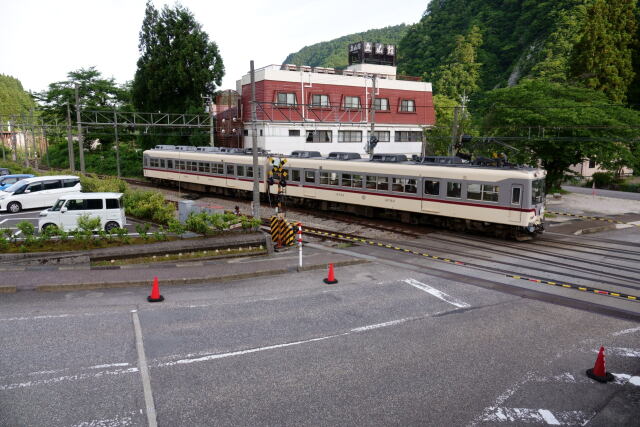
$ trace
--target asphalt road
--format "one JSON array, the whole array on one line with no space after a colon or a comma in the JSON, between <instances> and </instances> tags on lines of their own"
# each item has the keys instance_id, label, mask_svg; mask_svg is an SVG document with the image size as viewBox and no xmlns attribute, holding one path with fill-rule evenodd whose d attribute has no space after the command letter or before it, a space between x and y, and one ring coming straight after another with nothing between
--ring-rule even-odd
<instances>
[{"instance_id":1,"label":"asphalt road","mask_svg":"<svg viewBox=\"0 0 640 427\"><path fill-rule=\"evenodd\" d=\"M596 189L596 193L598 196L616 198L632 200L640 200L640 193L625 192L600 189ZM591 188L580 187L570 186L563 185L562 188L568 191L581 194L587 194L591 195L593 191Z\"/></svg>"},{"instance_id":2,"label":"asphalt road","mask_svg":"<svg viewBox=\"0 0 640 427\"><path fill-rule=\"evenodd\" d=\"M374 263L335 269L339 284L329 286L322 283L323 272L307 272L208 286L160 288L167 301L154 304L146 303L147 289L135 289L43 294L26 291L0 297L0 426L97 426L154 425L168 426L187 425L495 425L549 424L634 425L640 411L637 401L640 384L640 324L506 294L397 267ZM617 375L617 383L599 384L587 379L583 371L593 366L599 345L607 346L607 369Z\"/></svg>"}]
</instances>

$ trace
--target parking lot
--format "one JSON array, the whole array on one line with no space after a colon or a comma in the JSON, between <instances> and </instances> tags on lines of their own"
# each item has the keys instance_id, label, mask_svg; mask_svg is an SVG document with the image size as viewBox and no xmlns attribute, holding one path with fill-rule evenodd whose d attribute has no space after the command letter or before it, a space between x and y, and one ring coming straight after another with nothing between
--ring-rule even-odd
<instances>
[{"instance_id":1,"label":"parking lot","mask_svg":"<svg viewBox=\"0 0 640 427\"><path fill-rule=\"evenodd\" d=\"M373 263L336 269L337 285L323 284L324 271L312 271L217 284L160 288L166 302L147 304L148 289L137 288L55 293L18 293L0 298L0 387L0 425L88 426L93 425L157 425L521 425L527 423L566 425L625 425L637 411L630 396L637 392L640 369L637 323L488 290L402 268ZM614 383L600 384L587 379L583 371L593 366L599 345L607 347L607 369L617 375ZM284 253L277 256L295 263L296 254ZM253 261L248 259L240 261L251 272Z\"/></svg>"}]
</instances>

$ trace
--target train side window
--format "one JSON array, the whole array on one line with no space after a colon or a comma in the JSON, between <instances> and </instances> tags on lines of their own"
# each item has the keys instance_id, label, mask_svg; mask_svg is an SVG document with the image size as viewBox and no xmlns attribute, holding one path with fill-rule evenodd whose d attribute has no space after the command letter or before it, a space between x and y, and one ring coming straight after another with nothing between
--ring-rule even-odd
<instances>
[{"instance_id":1,"label":"train side window","mask_svg":"<svg viewBox=\"0 0 640 427\"><path fill-rule=\"evenodd\" d=\"M339 178L339 174L335 172L331 172L330 175L329 184L331 185L338 186L340 182Z\"/></svg>"},{"instance_id":2,"label":"train side window","mask_svg":"<svg viewBox=\"0 0 640 427\"><path fill-rule=\"evenodd\" d=\"M369 189L374 189L374 191L377 187L377 177L375 176L367 176L366 179L366 188Z\"/></svg>"},{"instance_id":3,"label":"train side window","mask_svg":"<svg viewBox=\"0 0 640 427\"><path fill-rule=\"evenodd\" d=\"M220 175L224 174L224 171L223 164L219 163L216 163L212 165L212 172Z\"/></svg>"},{"instance_id":4,"label":"train side window","mask_svg":"<svg viewBox=\"0 0 640 427\"><path fill-rule=\"evenodd\" d=\"M169 169L173 169L174 165L173 167L173 160L169 159L166 162L166 167Z\"/></svg>"},{"instance_id":5,"label":"train side window","mask_svg":"<svg viewBox=\"0 0 640 427\"><path fill-rule=\"evenodd\" d=\"M290 181L296 182L300 182L300 170L296 169L292 169L294 170L291 170Z\"/></svg>"},{"instance_id":6,"label":"train side window","mask_svg":"<svg viewBox=\"0 0 640 427\"><path fill-rule=\"evenodd\" d=\"M329 183L329 172L321 172L320 175L320 184L324 185L328 185Z\"/></svg>"},{"instance_id":7,"label":"train side window","mask_svg":"<svg viewBox=\"0 0 640 427\"><path fill-rule=\"evenodd\" d=\"M387 191L389 188L388 177L383 177L379 176L378 178L377 176L377 189Z\"/></svg>"},{"instance_id":8,"label":"train side window","mask_svg":"<svg viewBox=\"0 0 640 427\"><path fill-rule=\"evenodd\" d=\"M467 189L467 199L476 200L482 200L482 196L481 185L479 184L468 184Z\"/></svg>"},{"instance_id":9,"label":"train side window","mask_svg":"<svg viewBox=\"0 0 640 427\"><path fill-rule=\"evenodd\" d=\"M396 177L392 178L392 191L397 192L403 192L404 188L403 187L403 179L401 178L394 178Z\"/></svg>"},{"instance_id":10,"label":"train side window","mask_svg":"<svg viewBox=\"0 0 640 427\"><path fill-rule=\"evenodd\" d=\"M227 164L226 167L226 174L231 176L235 175L234 170L234 165Z\"/></svg>"},{"instance_id":11,"label":"train side window","mask_svg":"<svg viewBox=\"0 0 640 427\"><path fill-rule=\"evenodd\" d=\"M315 183L315 171L305 171L305 182L308 183Z\"/></svg>"},{"instance_id":12,"label":"train side window","mask_svg":"<svg viewBox=\"0 0 640 427\"><path fill-rule=\"evenodd\" d=\"M245 176L244 167L245 166L239 165L236 168L237 172L237 176Z\"/></svg>"},{"instance_id":13,"label":"train side window","mask_svg":"<svg viewBox=\"0 0 640 427\"><path fill-rule=\"evenodd\" d=\"M198 170L198 162L194 161L188 162L189 164L189 170L192 171L197 172Z\"/></svg>"},{"instance_id":14,"label":"train side window","mask_svg":"<svg viewBox=\"0 0 640 427\"><path fill-rule=\"evenodd\" d=\"M165 159L160 159L160 166L161 168L165 168Z\"/></svg>"},{"instance_id":15,"label":"train side window","mask_svg":"<svg viewBox=\"0 0 640 427\"><path fill-rule=\"evenodd\" d=\"M199 172L209 173L209 163L205 162L199 162Z\"/></svg>"},{"instance_id":16,"label":"train side window","mask_svg":"<svg viewBox=\"0 0 640 427\"><path fill-rule=\"evenodd\" d=\"M521 188L519 187L513 187L512 189L512 193L511 204L520 206L521 194Z\"/></svg>"},{"instance_id":17,"label":"train side window","mask_svg":"<svg viewBox=\"0 0 640 427\"><path fill-rule=\"evenodd\" d=\"M429 180L425 180L424 183L424 194L427 195L434 195L438 196L439 194L439 181Z\"/></svg>"},{"instance_id":18,"label":"train side window","mask_svg":"<svg viewBox=\"0 0 640 427\"><path fill-rule=\"evenodd\" d=\"M247 166L246 169L246 176L249 177L253 177L253 166Z\"/></svg>"},{"instance_id":19,"label":"train side window","mask_svg":"<svg viewBox=\"0 0 640 427\"><path fill-rule=\"evenodd\" d=\"M447 197L454 198L461 198L461 183L459 182L447 182Z\"/></svg>"},{"instance_id":20,"label":"train side window","mask_svg":"<svg viewBox=\"0 0 640 427\"><path fill-rule=\"evenodd\" d=\"M417 187L416 183L417 183L416 179L408 178L406 179L405 180L405 192L410 193L417 193Z\"/></svg>"},{"instance_id":21,"label":"train side window","mask_svg":"<svg viewBox=\"0 0 640 427\"><path fill-rule=\"evenodd\" d=\"M485 201L498 202L499 196L499 186L489 185L484 184L486 185L482 185L482 199Z\"/></svg>"},{"instance_id":22,"label":"train side window","mask_svg":"<svg viewBox=\"0 0 640 427\"><path fill-rule=\"evenodd\" d=\"M363 176L361 175L353 175L352 183L352 187L361 188L362 188L363 182Z\"/></svg>"},{"instance_id":23,"label":"train side window","mask_svg":"<svg viewBox=\"0 0 640 427\"><path fill-rule=\"evenodd\" d=\"M352 185L352 175L350 174L344 174L343 172L342 177L342 185L346 187L351 187Z\"/></svg>"}]
</instances>

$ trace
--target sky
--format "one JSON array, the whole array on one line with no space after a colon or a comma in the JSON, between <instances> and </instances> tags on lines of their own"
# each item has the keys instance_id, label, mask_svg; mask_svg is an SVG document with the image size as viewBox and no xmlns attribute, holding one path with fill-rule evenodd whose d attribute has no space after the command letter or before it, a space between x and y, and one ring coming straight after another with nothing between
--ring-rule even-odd
<instances>
[{"instance_id":1,"label":"sky","mask_svg":"<svg viewBox=\"0 0 640 427\"><path fill-rule=\"evenodd\" d=\"M93 66L106 78L112 77L121 84L134 78L138 56L138 37L144 15L146 0L0 0L0 73L18 78L26 90L43 91L50 83L66 80L68 72ZM299 51L302 47L349 34L402 23L411 24L417 22L426 8L429 0L403 0L396 2L385 0L353 1L348 0L181 0L181 4L188 8L219 48L226 70L221 89L235 88L235 82L248 72L250 60L254 60L255 68L282 63L288 54ZM176 1L152 0L155 7L159 9L166 4L173 6Z\"/></svg>"}]
</instances>

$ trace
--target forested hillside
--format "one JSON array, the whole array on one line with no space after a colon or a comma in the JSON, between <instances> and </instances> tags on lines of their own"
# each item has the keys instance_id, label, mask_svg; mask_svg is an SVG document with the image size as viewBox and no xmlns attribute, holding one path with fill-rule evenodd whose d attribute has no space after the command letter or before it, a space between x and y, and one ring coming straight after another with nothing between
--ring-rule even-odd
<instances>
[{"instance_id":1,"label":"forested hillside","mask_svg":"<svg viewBox=\"0 0 640 427\"><path fill-rule=\"evenodd\" d=\"M420 76L429 81L436 82L441 78L441 65L453 62L450 57L456 45L457 38L466 37L476 28L481 39L476 52L476 62L479 66L478 86L481 91L513 85L525 77L542 77L555 82L581 84L590 77L578 71L575 66L590 66L581 62L580 55L588 62L599 56L598 61L607 62L606 67L620 73L616 76L623 80L629 78L628 72L632 69L631 63L623 64L627 59L623 51L635 51L635 65L639 65L638 45L627 39L630 33L638 41L638 30L623 11L638 0L617 0L608 2L601 0L432 0L419 23L410 27L399 47L399 73ZM614 95L620 101L628 95L633 102L638 102L639 80L637 75L634 83L622 97ZM612 55L603 61L602 55ZM594 86L594 82L587 82L586 86ZM636 6L636 16L640 13Z\"/></svg>"},{"instance_id":2,"label":"forested hillside","mask_svg":"<svg viewBox=\"0 0 640 427\"><path fill-rule=\"evenodd\" d=\"M29 94L25 92L20 81L13 77L1 74L0 75L0 116L27 114L35 107L35 103Z\"/></svg>"},{"instance_id":3,"label":"forested hillside","mask_svg":"<svg viewBox=\"0 0 640 427\"><path fill-rule=\"evenodd\" d=\"M300 51L291 54L285 59L283 63L324 67L343 68L348 65L348 59L347 50L350 43L361 41L367 41L378 42L397 45L406 33L409 27L403 24L378 29L374 29L364 32L352 34L328 41L322 42L309 46L304 47Z\"/></svg>"}]
</instances>

